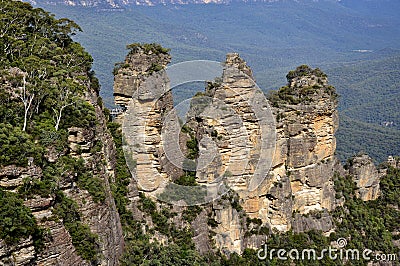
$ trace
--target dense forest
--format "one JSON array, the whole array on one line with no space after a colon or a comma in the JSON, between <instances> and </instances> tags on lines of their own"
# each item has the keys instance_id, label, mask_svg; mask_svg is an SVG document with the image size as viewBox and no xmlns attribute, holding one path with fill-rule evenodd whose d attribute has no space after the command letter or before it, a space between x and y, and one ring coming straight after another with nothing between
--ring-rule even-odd
<instances>
[{"instance_id":1,"label":"dense forest","mask_svg":"<svg viewBox=\"0 0 400 266\"><path fill-rule=\"evenodd\" d=\"M388 155L399 155L400 149L398 144L400 141L400 101L396 100L400 95L399 87L400 87L400 56L387 56L365 62L349 63L339 67L329 70L328 72L331 83L337 88L338 92L341 96L339 101L340 123L340 128L336 135L338 140L338 148L337 152L341 159L343 160L361 151L367 152L374 158L376 163L385 161Z\"/></svg>"}]
</instances>

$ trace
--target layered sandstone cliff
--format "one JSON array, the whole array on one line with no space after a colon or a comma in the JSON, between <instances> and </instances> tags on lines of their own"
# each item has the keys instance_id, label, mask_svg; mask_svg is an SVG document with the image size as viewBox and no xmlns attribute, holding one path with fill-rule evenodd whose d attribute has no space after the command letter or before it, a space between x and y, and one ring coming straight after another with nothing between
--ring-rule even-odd
<instances>
[{"instance_id":1,"label":"layered sandstone cliff","mask_svg":"<svg viewBox=\"0 0 400 266\"><path fill-rule=\"evenodd\" d=\"M250 109L243 117L253 117L253 119L242 119L248 123L246 132L253 132L248 137L253 145L250 150L262 157L270 156L272 160L269 164L270 170L265 172L261 182L256 189L250 189L246 176L254 175L254 167L248 167L238 180L242 181L242 187L234 183L231 187L240 195L240 203L243 207L246 214L251 218L261 220L263 226L280 231L286 231L290 229L297 231L306 231L312 229L317 229L327 232L334 227L328 212L335 206L335 193L333 187L333 178L337 162L334 153L336 144L334 134L338 124L336 107L337 103L334 88L328 85L326 76L319 71L304 67L289 74L287 86L282 88L269 99L274 117L276 130L274 151L262 151L254 144L261 135L257 128L258 121L255 112ZM236 54L228 54L221 86L215 88L213 97L223 99L234 110L240 114L243 109L240 104L248 102L243 91L254 89L247 84L254 84L251 73L243 60ZM240 218L234 209L224 208L220 210L215 209L215 215L220 223L217 229L217 241L222 249L232 250L239 253L246 247L251 247L244 235L246 231L241 225ZM232 89L241 91L234 100L226 96L227 92ZM303 215L319 213L318 218Z\"/></svg>"},{"instance_id":2,"label":"layered sandstone cliff","mask_svg":"<svg viewBox=\"0 0 400 266\"><path fill-rule=\"evenodd\" d=\"M83 159L86 167L90 170L94 177L100 180L105 196L103 201L94 200L92 195L86 190L79 187L76 174L67 170L61 175L52 177L57 179L57 188L68 198L76 202L81 222L84 226L88 226L90 230L96 237L96 262L85 261L77 252L70 234L63 222L55 213L56 196L52 194L48 197L37 195L28 195L23 203L30 208L40 227L44 230L43 247L39 251L34 247L33 236L22 240L11 246L0 239L0 265L93 265L119 265L119 258L122 252L124 245L123 235L120 221L111 192L111 186L109 182L114 180L115 162L115 147L113 141L106 128L106 120L103 114L102 107L98 105L98 92L88 87L89 91L84 97L86 102L95 108L96 125L90 128L82 128L72 127L68 129L68 148L61 151L49 146L44 155L49 164L55 164L61 156L70 156L77 159ZM14 165L10 165L0 168L0 187L8 191L17 192L19 187L23 186L26 179L30 179L32 184L44 178L42 169L35 164L35 158L28 158L28 167L18 167Z\"/></svg>"},{"instance_id":3,"label":"layered sandstone cliff","mask_svg":"<svg viewBox=\"0 0 400 266\"><path fill-rule=\"evenodd\" d=\"M199 184L205 184L220 180L239 196L238 202L243 208L243 212L233 208L228 200L208 205L211 209L211 218L217 222L215 241L219 249L241 253L243 249L258 244L245 235L246 229L244 225L243 213L251 219L260 219L263 226L281 231L286 231L292 228L296 231L303 231L315 228L327 232L333 228L332 222L327 212L333 209L335 205L333 185L333 177L337 161L334 155L336 144L334 134L338 126L336 94L334 88L329 85L326 77L322 72L303 66L288 74L288 85L277 92L267 101L255 83L251 70L238 54L228 54L221 77L216 81L209 83L205 91L193 98L185 123L198 143L199 154L197 159L196 180ZM126 137L130 153L135 160L133 170L141 190L152 196L153 191L164 188L168 182L175 180L181 173L176 165L172 165L163 150L167 146L163 142L161 134L164 121L172 109L172 98L169 86L169 81L165 71L149 72L151 65L158 64L164 67L168 61L166 55L149 53L140 50L128 55L125 61L126 67L118 70L114 87L116 103L127 107L122 124L130 131ZM317 218L303 215L321 213ZM185 150L185 145L180 143L181 150ZM179 138L186 134L178 133ZM141 67L143 61L147 62Z\"/></svg>"},{"instance_id":4,"label":"layered sandstone cliff","mask_svg":"<svg viewBox=\"0 0 400 266\"><path fill-rule=\"evenodd\" d=\"M365 154L361 154L349 159L345 167L348 168L348 173L352 176L355 183L357 187L356 196L365 201L374 200L378 198L379 194L379 184L380 180L386 173L386 169L382 169L378 170L369 156Z\"/></svg>"},{"instance_id":5,"label":"layered sandstone cliff","mask_svg":"<svg viewBox=\"0 0 400 266\"><path fill-rule=\"evenodd\" d=\"M328 220L320 219L313 223L303 222L302 214L307 214L311 212L323 212L332 210L335 204L334 200L333 177L338 162L334 155L336 142L334 134L338 126L337 102L334 88L328 84L326 76L317 69L311 69L306 66L301 66L287 75L288 84L277 92L269 97L277 120L277 148L271 173L274 178L279 179L287 186L287 197L291 198L290 203L292 213L277 213L270 223L284 230L290 229L292 225L296 231L302 231L315 227L326 232L332 226ZM272 202L272 206L279 207Z\"/></svg>"},{"instance_id":6,"label":"layered sandstone cliff","mask_svg":"<svg viewBox=\"0 0 400 266\"><path fill-rule=\"evenodd\" d=\"M125 151L130 169L137 183L132 184L131 205L135 210L138 200L138 190L149 196L179 207L182 212L189 205L202 203L202 211L191 225L196 248L203 254L215 248L227 254L234 252L241 253L246 248L255 248L261 245L265 234L274 231L284 232L290 230L301 232L316 229L328 234L334 230L334 224L329 212L344 202L335 198L334 183L335 173L342 175L352 175L358 187L358 196L364 200L375 200L379 194L379 179L383 173L378 171L369 158L354 158L351 167L344 169L335 156L336 143L335 134L338 127L337 95L334 87L328 84L327 76L318 69L302 65L287 75L288 84L265 97L255 82L250 68L236 53L228 54L220 77L208 82L204 91L196 94L192 99L184 121L180 121L174 109L169 79L164 69L169 61L169 55L139 49L129 53L122 68L117 71L114 84L115 100L127 110L116 119L123 125L126 141ZM182 174L187 176L189 172L193 173L198 186L181 188L173 184Z\"/></svg>"},{"instance_id":7,"label":"layered sandstone cliff","mask_svg":"<svg viewBox=\"0 0 400 266\"><path fill-rule=\"evenodd\" d=\"M138 182L139 190L151 192L157 189L164 180L168 178L167 172L171 175L178 170L178 174L182 173L166 160L162 143L161 130L164 116L173 108L172 94L169 88L169 80L163 68L170 62L170 56L166 53L161 52L151 48L147 50L142 47L138 47L129 53L122 66L117 72L114 80L114 89L115 103L122 106L126 111L117 117L117 121L121 121L125 139L124 151L127 156L127 162L130 170Z\"/></svg>"}]
</instances>

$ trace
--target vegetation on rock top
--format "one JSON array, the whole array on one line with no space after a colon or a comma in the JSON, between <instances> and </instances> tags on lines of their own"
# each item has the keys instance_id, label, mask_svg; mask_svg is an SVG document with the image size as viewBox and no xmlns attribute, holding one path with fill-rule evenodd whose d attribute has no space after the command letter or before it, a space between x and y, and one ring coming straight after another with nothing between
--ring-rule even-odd
<instances>
[{"instance_id":1,"label":"vegetation on rock top","mask_svg":"<svg viewBox=\"0 0 400 266\"><path fill-rule=\"evenodd\" d=\"M130 55L132 53L137 53L141 51L142 51L147 54L151 54L153 53L157 55L162 54L169 54L170 49L165 48L160 45L161 44L155 43L133 43L126 46L129 51Z\"/></svg>"},{"instance_id":2,"label":"vegetation on rock top","mask_svg":"<svg viewBox=\"0 0 400 266\"><path fill-rule=\"evenodd\" d=\"M301 103L306 104L311 104L315 102L316 95L321 95L321 93L328 95L333 102L337 102L338 94L337 96L336 90L333 86L324 84L321 79L326 79L327 75L317 68L313 69L306 65L302 65L291 71L287 75L288 85L282 87L276 91L270 91L267 97L272 106L277 107L286 104L296 105ZM299 77L304 77L311 80L316 78L317 80L315 84L311 86L311 85L292 86L292 80Z\"/></svg>"},{"instance_id":3,"label":"vegetation on rock top","mask_svg":"<svg viewBox=\"0 0 400 266\"><path fill-rule=\"evenodd\" d=\"M322 72L319 68L313 69L311 68L307 65L300 65L302 66L298 66L295 70L289 71L289 72L286 76L286 77L288 81L293 79L297 77L308 76L309 76L313 75L317 77L325 78L327 77L325 73Z\"/></svg>"}]
</instances>

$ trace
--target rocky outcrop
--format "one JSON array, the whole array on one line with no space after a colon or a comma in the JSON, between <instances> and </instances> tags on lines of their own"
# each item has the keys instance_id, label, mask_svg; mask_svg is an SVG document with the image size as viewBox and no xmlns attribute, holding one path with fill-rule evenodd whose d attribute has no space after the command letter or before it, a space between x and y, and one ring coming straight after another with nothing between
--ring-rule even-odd
<instances>
[{"instance_id":1,"label":"rocky outcrop","mask_svg":"<svg viewBox=\"0 0 400 266\"><path fill-rule=\"evenodd\" d=\"M400 158L391 156L389 156L387 162L388 165L395 168L400 168Z\"/></svg>"},{"instance_id":2,"label":"rocky outcrop","mask_svg":"<svg viewBox=\"0 0 400 266\"><path fill-rule=\"evenodd\" d=\"M385 175L385 171L378 171L374 164L372 160L369 156L365 154L361 154L350 159L349 160L346 166L350 175L352 176L355 183L357 187L356 196L365 201L374 200L378 198L379 194L379 183L381 176Z\"/></svg>"},{"instance_id":3,"label":"rocky outcrop","mask_svg":"<svg viewBox=\"0 0 400 266\"><path fill-rule=\"evenodd\" d=\"M214 229L216 236L214 237L217 248L225 253L238 252L236 253L240 254L243 248L243 236L245 231L243 226L244 222L241 218L237 209L232 208L229 201L224 201L220 202L213 203L213 209L214 213L213 218L219 225Z\"/></svg>"},{"instance_id":4,"label":"rocky outcrop","mask_svg":"<svg viewBox=\"0 0 400 266\"><path fill-rule=\"evenodd\" d=\"M150 192L155 191L159 186L168 181L168 176L166 172L173 176L183 173L167 160L163 148L161 134L161 128L165 116L173 107L172 94L169 88L169 80L164 69L169 62L170 58L169 53L162 52L160 47L158 51L151 47L146 50L146 47L136 46L131 51L126 58L122 67L118 69L114 79L114 89L115 103L124 107L127 110L118 117L116 121L121 121L125 138L125 142L124 151L127 158L128 165L137 182L140 190ZM136 199L130 198L131 202ZM136 193L129 193L135 196ZM130 189L134 189L134 184Z\"/></svg>"},{"instance_id":5,"label":"rocky outcrop","mask_svg":"<svg viewBox=\"0 0 400 266\"><path fill-rule=\"evenodd\" d=\"M206 210L203 210L195 219L191 224L193 232L193 240L195 244L197 250L202 254L207 254L211 252L212 252L212 248L213 248L210 242L209 236L210 232L208 226L208 218L209 218Z\"/></svg>"},{"instance_id":6,"label":"rocky outcrop","mask_svg":"<svg viewBox=\"0 0 400 266\"><path fill-rule=\"evenodd\" d=\"M279 230L287 230L291 228L291 222L296 223L294 230L310 227L299 226L299 218L292 219L292 213L305 214L312 212L322 212L332 210L335 205L334 199L333 178L338 162L334 155L336 147L336 142L334 134L338 126L337 102L334 88L329 85L325 74L317 69L311 69L306 66L300 66L295 70L288 73L288 85L269 95L270 102L273 107L277 122L277 146L273 164L270 174L275 183L269 200L275 208L271 210L271 225ZM328 232L332 227L332 222L324 222L322 226L318 225L316 227ZM279 193L276 197L277 186L283 187L287 194L283 197Z\"/></svg>"},{"instance_id":7,"label":"rocky outcrop","mask_svg":"<svg viewBox=\"0 0 400 266\"><path fill-rule=\"evenodd\" d=\"M41 169L33 164L33 160L32 160L29 167L18 167L14 165L11 165L0 168L0 187L9 189L10 190L16 189L19 186L23 184L23 179L28 177L36 179L41 177L42 173Z\"/></svg>"},{"instance_id":8,"label":"rocky outcrop","mask_svg":"<svg viewBox=\"0 0 400 266\"><path fill-rule=\"evenodd\" d=\"M127 107L133 95L137 93L142 84L154 73L154 74L159 70L163 69L170 61L170 57L168 53L164 53L150 48L146 50L144 47L139 46L132 49L123 62L119 63L115 68L114 85L114 94L115 104L123 107ZM150 86L155 85L161 86L169 81L165 80L165 73L161 78L161 76L155 79L148 80L146 85L147 87L141 89L141 94L142 100L147 100L142 97L148 97L150 96L143 93L157 93L157 89Z\"/></svg>"},{"instance_id":9,"label":"rocky outcrop","mask_svg":"<svg viewBox=\"0 0 400 266\"><path fill-rule=\"evenodd\" d=\"M79 145L79 157L84 159L86 166L92 170L93 176L101 180L106 195L104 202L95 202L87 190L76 189L76 186L66 189L64 193L78 204L79 209L83 223L88 225L92 233L98 235L99 253L98 265L119 265L119 258L123 251L124 243L122 228L120 220L111 191L111 186L110 181L115 180L115 169L116 165L115 158L115 146L112 138L107 129L107 121L103 113L102 106L98 106L98 92L90 90L90 93L86 94L86 101L90 103L94 108L97 122L95 127L90 130L77 128L70 128L68 140L70 149L70 155L76 156L74 148Z\"/></svg>"},{"instance_id":10,"label":"rocky outcrop","mask_svg":"<svg viewBox=\"0 0 400 266\"><path fill-rule=\"evenodd\" d=\"M48 266L53 265L91 265L89 262L83 260L77 253L72 243L72 239L62 222L47 221L41 224L44 227L49 229L50 233L44 247L44 250L39 254L35 262L39 265L44 265Z\"/></svg>"},{"instance_id":11,"label":"rocky outcrop","mask_svg":"<svg viewBox=\"0 0 400 266\"><path fill-rule=\"evenodd\" d=\"M275 127L273 115L268 110L268 104L261 91L257 86L253 79L251 70L237 54L228 54L220 82L210 83L206 89L202 102L209 100L203 108L190 112L188 124L196 133L196 138L200 144L200 153L197 161L198 165L196 171L198 182L211 182L222 176L229 187L245 197L249 191L253 191L265 177L264 169L268 169L272 161L275 138ZM192 101L192 110L201 105L200 97L194 97ZM209 154L213 150L212 145L216 146L213 154ZM211 156L215 157L213 161L209 161Z\"/></svg>"},{"instance_id":12,"label":"rocky outcrop","mask_svg":"<svg viewBox=\"0 0 400 266\"><path fill-rule=\"evenodd\" d=\"M226 133L234 130L225 127L224 118L219 120L221 127L214 121L203 120L201 126L197 125L193 128L203 128L215 130L219 139L215 142L223 156L214 161L213 165L205 170L205 174L200 171L199 182L204 175L210 178L217 168L229 169L227 158L234 161L235 168L229 172L228 183L233 190L237 192L245 212L250 218L261 219L263 225L282 231L290 230L301 231L316 229L329 232L334 226L328 211L334 209L335 203L333 184L333 176L338 163L334 155L336 144L334 134L338 126L336 94L333 87L329 86L325 75L318 70L313 70L303 66L288 74L288 85L283 88L270 98L273 113L276 119L276 138L274 151L260 150L261 135L256 113L247 106L250 98L245 95L255 90L251 71L243 60L236 54L228 54L221 85L214 85L212 89L206 90L206 95L219 99L237 114L235 121L242 121L247 135L243 139L233 142L241 144L231 146L224 144L233 138ZM229 208L214 208L216 220L220 222L217 230L216 243L219 248L241 253L246 244L243 227L240 223L237 212ZM255 190L250 189L248 176L255 176L256 165L242 165L246 147L250 150L251 157L250 162L257 162L260 156L273 158L270 171L265 172L261 182ZM233 147L242 152L235 155ZM322 213L316 216L308 214ZM251 141L246 144L246 137ZM237 91L236 95L230 91Z\"/></svg>"},{"instance_id":13,"label":"rocky outcrop","mask_svg":"<svg viewBox=\"0 0 400 266\"><path fill-rule=\"evenodd\" d=\"M34 262L35 258L35 249L33 245L33 241L31 237L30 238L22 240L16 245L6 245L3 240L0 240L0 265L30 265Z\"/></svg>"},{"instance_id":14,"label":"rocky outcrop","mask_svg":"<svg viewBox=\"0 0 400 266\"><path fill-rule=\"evenodd\" d=\"M295 214L293 218L292 225L293 231L298 232L306 232L312 230L318 230L328 234L331 232L334 227L334 224L330 215L326 210L323 211L311 212L306 215L302 215L298 213Z\"/></svg>"},{"instance_id":15,"label":"rocky outcrop","mask_svg":"<svg viewBox=\"0 0 400 266\"><path fill-rule=\"evenodd\" d=\"M220 180L237 194L237 203L243 206L243 210L234 209L228 200L213 202L210 217L216 222L214 242L221 251L242 253L243 249L261 241L248 237L244 216L262 221L262 226L282 231L292 230L303 231L318 229L328 233L334 226L328 212L335 207L333 176L339 164L334 155L336 144L334 134L338 126L336 93L333 87L329 85L326 76L320 70L302 66L288 74L288 85L269 96L270 109L261 91L257 88L251 70L238 54L228 54L221 78L209 83L204 93L198 94L193 98L188 112L186 124L198 146L196 173L196 181L201 185ZM169 81L164 70L149 73L146 69L155 64L164 66L167 62L165 55L148 54L140 49L134 53L130 53L125 61L126 67L119 69L115 78L114 88L116 103L126 106L128 110L122 115L125 132L131 132L127 136L130 152L135 160L133 172L138 181L139 189L150 195L159 188L163 188L180 174L178 167L170 162L163 149L168 146L161 136L165 120L172 109L172 97L169 91ZM199 227L195 231L199 250L208 250L209 246L203 238L205 233ZM180 132L179 139L182 153L187 154ZM138 66L144 61L145 67Z\"/></svg>"}]
</instances>

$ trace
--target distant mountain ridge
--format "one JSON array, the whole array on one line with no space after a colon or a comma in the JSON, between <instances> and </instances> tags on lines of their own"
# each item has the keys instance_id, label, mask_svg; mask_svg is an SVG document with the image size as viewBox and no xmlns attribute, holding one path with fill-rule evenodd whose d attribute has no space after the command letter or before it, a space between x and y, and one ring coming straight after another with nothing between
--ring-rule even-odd
<instances>
[{"instance_id":1,"label":"distant mountain ridge","mask_svg":"<svg viewBox=\"0 0 400 266\"><path fill-rule=\"evenodd\" d=\"M122 8L132 6L144 6L167 5L175 5L198 4L219 4L242 3L250 3L254 2L263 3L269 3L283 1L293 1L300 2L297 0L30 0L26 1L34 5L57 5L76 6L95 7ZM300 0L307 2L317 2L321 0L319 0ZM341 2L341 0L322 0L323 1L337 2Z\"/></svg>"},{"instance_id":2,"label":"distant mountain ridge","mask_svg":"<svg viewBox=\"0 0 400 266\"><path fill-rule=\"evenodd\" d=\"M126 44L136 42L157 42L170 49L174 63L197 59L222 61L226 52L237 51L244 56L253 68L257 82L264 91L278 88L284 84L282 77L297 65L305 64L327 70L328 77L341 96L339 111L344 111L337 136L339 159L344 160L361 150L368 152L377 162L384 160L387 156L399 154L399 139L396 104L386 104L393 99L391 95L396 92L396 70L400 69L400 65L386 60L400 54L400 19L396 10L400 10L400 0L348 0L336 1L320 0L316 2L309 0L280 0L273 3L241 3L237 0L231 4L204 4L140 6L128 6L121 8L113 8L105 6L90 7L42 4L45 0L38 1L37 5L56 14L57 17L69 17L79 24L83 31L74 37L94 56L94 68L102 86L101 95L107 107L113 108L112 92L113 66L115 62L120 62L123 57ZM379 59L372 72L369 61L362 64L356 63ZM173 97L180 97L185 94L186 90L181 90ZM349 108L357 100L357 108ZM373 52L358 52L365 49ZM348 65L345 71L341 68Z\"/></svg>"}]
</instances>

